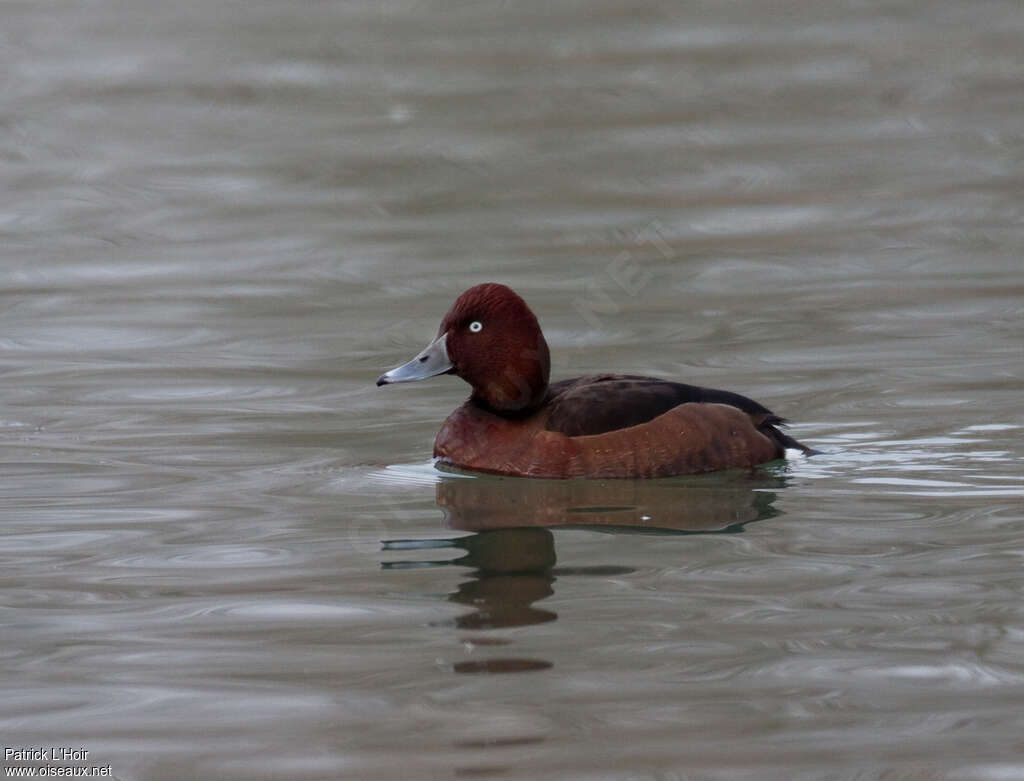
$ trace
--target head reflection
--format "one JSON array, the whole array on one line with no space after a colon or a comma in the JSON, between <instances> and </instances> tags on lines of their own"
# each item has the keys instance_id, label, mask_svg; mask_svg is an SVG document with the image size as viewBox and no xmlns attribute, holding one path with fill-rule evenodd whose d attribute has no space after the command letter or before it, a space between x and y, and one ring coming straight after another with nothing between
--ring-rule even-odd
<instances>
[{"instance_id":1,"label":"head reflection","mask_svg":"<svg viewBox=\"0 0 1024 781\"><path fill-rule=\"evenodd\" d=\"M479 532L459 541L468 553L455 563L476 568L473 579L460 584L457 591L449 597L450 601L470 607L474 610L457 618L454 623L459 629L480 630L530 625L556 620L556 613L536 608L532 604L552 595L555 577L552 573L556 560L553 534L544 528L512 528Z\"/></svg>"},{"instance_id":2,"label":"head reflection","mask_svg":"<svg viewBox=\"0 0 1024 781\"><path fill-rule=\"evenodd\" d=\"M532 607L534 603L553 594L555 555L553 534L545 528L508 528L481 531L467 536L449 539L384 542L385 550L403 550L448 547L462 550L465 554L455 559L427 561L388 562L383 565L385 569L403 569L434 566L459 566L473 568L472 579L460 584L448 600L472 608L472 612L459 616L453 623L460 629L481 630L529 625L555 620L558 614Z\"/></svg>"}]
</instances>

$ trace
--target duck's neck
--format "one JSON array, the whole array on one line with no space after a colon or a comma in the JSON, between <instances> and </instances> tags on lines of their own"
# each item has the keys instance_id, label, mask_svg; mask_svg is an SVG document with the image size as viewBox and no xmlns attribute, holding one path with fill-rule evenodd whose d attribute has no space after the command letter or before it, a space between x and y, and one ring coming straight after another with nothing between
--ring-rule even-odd
<instances>
[{"instance_id":1,"label":"duck's neck","mask_svg":"<svg viewBox=\"0 0 1024 781\"><path fill-rule=\"evenodd\" d=\"M534 347L520 349L518 355L505 356L501 369L473 383L472 402L496 414L508 417L517 417L531 413L542 406L547 395L550 366L550 357L548 347L542 335L538 333L538 339Z\"/></svg>"}]
</instances>

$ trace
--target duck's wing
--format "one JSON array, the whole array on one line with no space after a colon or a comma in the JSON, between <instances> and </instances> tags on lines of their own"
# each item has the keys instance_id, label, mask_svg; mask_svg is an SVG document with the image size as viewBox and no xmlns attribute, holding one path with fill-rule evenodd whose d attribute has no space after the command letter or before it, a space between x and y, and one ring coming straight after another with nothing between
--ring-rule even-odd
<instances>
[{"instance_id":1,"label":"duck's wing","mask_svg":"<svg viewBox=\"0 0 1024 781\"><path fill-rule=\"evenodd\" d=\"M733 406L748 414L754 426L784 447L807 449L774 427L787 422L756 401L736 393L647 377L631 375L604 374L562 381L551 384L547 405L550 410L545 426L547 430L570 436L596 435L648 422L675 407L687 403L713 403Z\"/></svg>"}]
</instances>

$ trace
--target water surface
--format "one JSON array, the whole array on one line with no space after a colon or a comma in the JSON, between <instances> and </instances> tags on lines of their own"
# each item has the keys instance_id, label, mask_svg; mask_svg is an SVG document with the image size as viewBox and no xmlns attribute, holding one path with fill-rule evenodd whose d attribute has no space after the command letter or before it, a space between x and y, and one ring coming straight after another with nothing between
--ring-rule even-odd
<instances>
[{"instance_id":1,"label":"water surface","mask_svg":"<svg viewBox=\"0 0 1024 781\"><path fill-rule=\"evenodd\" d=\"M1024 214L1024 13L1016 2L690 4L188 3L5 3L0 28L0 461L0 733L5 747L82 746L117 778L997 779L1024 778L1024 405ZM555 378L609 369L669 377L744 392L796 422L791 431L824 454L742 472L639 484L524 481L442 475L429 462L433 433L466 391L454 377L378 390L374 378L421 349L460 290L487 279L512 284L536 310L552 349Z\"/></svg>"}]
</instances>

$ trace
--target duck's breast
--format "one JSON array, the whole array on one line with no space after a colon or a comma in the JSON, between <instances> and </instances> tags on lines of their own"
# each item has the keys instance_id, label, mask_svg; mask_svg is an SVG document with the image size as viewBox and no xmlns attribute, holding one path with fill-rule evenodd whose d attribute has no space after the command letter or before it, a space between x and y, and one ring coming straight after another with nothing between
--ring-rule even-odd
<instances>
[{"instance_id":1,"label":"duck's breast","mask_svg":"<svg viewBox=\"0 0 1024 781\"><path fill-rule=\"evenodd\" d=\"M448 416L435 439L434 456L444 462L463 469L511 475L557 477L563 463L569 459L572 444L567 437L552 438L544 436L543 422L546 416L545 411L521 418L507 418L487 411L467 401Z\"/></svg>"}]
</instances>

